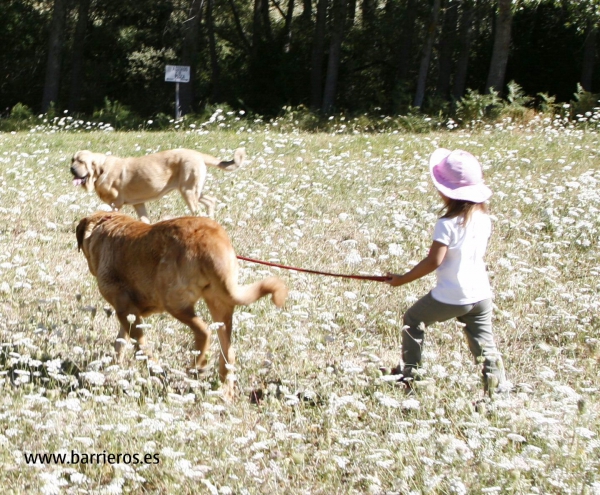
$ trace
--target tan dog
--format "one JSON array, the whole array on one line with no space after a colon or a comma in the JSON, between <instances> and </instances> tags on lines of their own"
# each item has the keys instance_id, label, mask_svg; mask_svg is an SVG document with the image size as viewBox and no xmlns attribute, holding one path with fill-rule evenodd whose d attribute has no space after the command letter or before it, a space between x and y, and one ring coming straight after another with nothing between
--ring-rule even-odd
<instances>
[{"instance_id":1,"label":"tan dog","mask_svg":"<svg viewBox=\"0 0 600 495\"><path fill-rule=\"evenodd\" d=\"M72 159L71 172L74 176L73 185L85 187L88 192L95 190L101 200L118 210L125 204L133 205L140 219L149 224L145 202L157 199L175 189L179 190L192 214L197 215L199 202L206 206L209 217L213 218L216 202L216 198L202 194L207 174L207 165L217 167L227 171L235 170L242 165L246 155L244 148L238 148L234 153L234 158L230 161L222 161L210 155L187 149L175 149L138 157L122 158L84 150L76 152Z\"/></svg>"},{"instance_id":2,"label":"tan dog","mask_svg":"<svg viewBox=\"0 0 600 495\"><path fill-rule=\"evenodd\" d=\"M210 332L206 323L196 315L194 308L198 299L204 299L214 321L224 324L218 332L221 348L219 374L227 395L231 395L233 388L232 380L227 381L228 370L236 359L231 345L232 317L236 305L248 305L269 294L277 307L283 306L287 296L287 289L283 281L276 277L270 277L246 286L238 286L238 264L235 252L224 229L214 221L200 217L186 217L163 221L150 226L123 214L113 212L99 212L82 219L76 229L78 247L85 255L90 271L96 278L101 295L114 307L121 326L115 346L117 356L121 359L125 342L132 336L143 349L145 342L143 329L137 327L141 322L141 318L154 313L167 312L192 329L195 337L195 349L199 352L192 366L202 371L207 365L207 353L210 343Z\"/></svg>"}]
</instances>

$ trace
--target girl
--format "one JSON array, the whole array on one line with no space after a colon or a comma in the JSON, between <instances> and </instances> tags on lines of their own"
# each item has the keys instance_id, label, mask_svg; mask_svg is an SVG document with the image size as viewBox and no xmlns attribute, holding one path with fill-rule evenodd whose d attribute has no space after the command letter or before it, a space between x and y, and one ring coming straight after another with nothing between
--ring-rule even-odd
<instances>
[{"instance_id":1,"label":"girl","mask_svg":"<svg viewBox=\"0 0 600 495\"><path fill-rule=\"evenodd\" d=\"M404 366L399 365L393 370L409 388L414 377L414 370L421 365L421 352L425 328L433 323L455 318L466 325L464 329L470 350L474 357L483 361L484 390L491 392L506 381L501 357L496 348L492 331L492 293L483 259L491 231L491 222L484 202L492 195L491 190L484 184L481 167L477 159L467 151L438 149L430 157L430 171L433 182L444 203L444 213L435 225L432 244L428 256L403 275L389 273L388 283L393 286L401 286L436 271L437 283L433 290L419 300L405 313L402 337L402 359Z\"/></svg>"}]
</instances>

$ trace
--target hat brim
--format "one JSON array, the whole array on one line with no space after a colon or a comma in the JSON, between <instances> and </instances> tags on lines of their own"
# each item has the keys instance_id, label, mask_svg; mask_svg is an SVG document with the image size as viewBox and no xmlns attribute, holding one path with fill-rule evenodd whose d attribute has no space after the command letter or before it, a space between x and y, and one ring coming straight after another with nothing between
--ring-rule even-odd
<instances>
[{"instance_id":1,"label":"hat brim","mask_svg":"<svg viewBox=\"0 0 600 495\"><path fill-rule=\"evenodd\" d=\"M434 180L434 184L437 190L450 199L473 202L474 203L483 203L491 197L493 193L486 185L482 183L475 185L465 186L452 189L439 183Z\"/></svg>"},{"instance_id":2,"label":"hat brim","mask_svg":"<svg viewBox=\"0 0 600 495\"><path fill-rule=\"evenodd\" d=\"M461 186L453 186L445 182L439 175L437 167L441 165L447 158L452 151L442 148L433 152L429 160L431 178L437 190L449 198L457 200L468 201L475 203L481 203L489 199L493 193L483 182L475 185Z\"/></svg>"}]
</instances>

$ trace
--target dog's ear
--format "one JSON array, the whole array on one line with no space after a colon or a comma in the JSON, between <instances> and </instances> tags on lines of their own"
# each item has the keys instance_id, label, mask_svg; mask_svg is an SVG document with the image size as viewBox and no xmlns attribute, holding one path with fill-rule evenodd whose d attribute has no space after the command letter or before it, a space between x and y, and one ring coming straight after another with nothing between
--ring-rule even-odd
<instances>
[{"instance_id":1,"label":"dog's ear","mask_svg":"<svg viewBox=\"0 0 600 495\"><path fill-rule=\"evenodd\" d=\"M80 150L74 155L73 160L83 164L88 174L88 177L84 186L87 192L93 192L96 179L103 173L103 166L106 159L106 155L100 153L96 153L86 150Z\"/></svg>"},{"instance_id":2,"label":"dog's ear","mask_svg":"<svg viewBox=\"0 0 600 495\"><path fill-rule=\"evenodd\" d=\"M81 220L78 225L76 229L76 235L77 241L78 251L81 251L83 244L84 237L86 232L89 221L87 217Z\"/></svg>"},{"instance_id":3,"label":"dog's ear","mask_svg":"<svg viewBox=\"0 0 600 495\"><path fill-rule=\"evenodd\" d=\"M84 159L81 159L85 166L88 172L88 178L85 183L85 187L88 193L94 191L94 183L98 175L97 164L92 154L87 152Z\"/></svg>"}]
</instances>

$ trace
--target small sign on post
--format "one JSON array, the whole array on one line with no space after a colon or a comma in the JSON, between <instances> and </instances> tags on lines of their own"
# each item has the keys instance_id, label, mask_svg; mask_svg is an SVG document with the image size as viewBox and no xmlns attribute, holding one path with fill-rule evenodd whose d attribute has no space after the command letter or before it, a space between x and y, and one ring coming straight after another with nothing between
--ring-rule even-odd
<instances>
[{"instance_id":1,"label":"small sign on post","mask_svg":"<svg viewBox=\"0 0 600 495\"><path fill-rule=\"evenodd\" d=\"M190 80L190 66L167 65L165 72L165 82L176 82L175 109L175 118L178 119L181 117L181 111L179 101L179 82L188 83Z\"/></svg>"}]
</instances>

